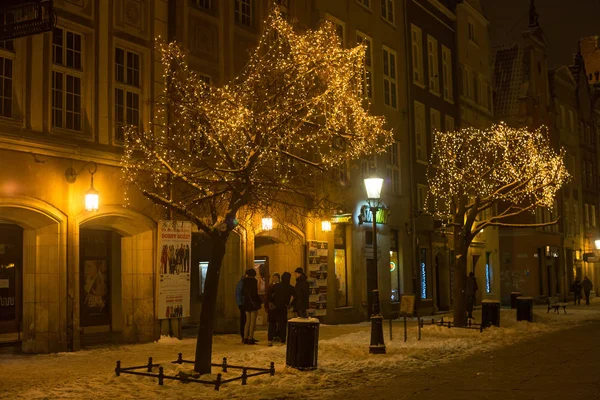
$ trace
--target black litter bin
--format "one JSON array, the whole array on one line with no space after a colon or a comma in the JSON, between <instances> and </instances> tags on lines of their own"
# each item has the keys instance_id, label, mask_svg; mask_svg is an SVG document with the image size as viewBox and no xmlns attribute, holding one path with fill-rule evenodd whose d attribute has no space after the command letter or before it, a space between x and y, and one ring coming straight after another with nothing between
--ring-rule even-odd
<instances>
[{"instance_id":1,"label":"black litter bin","mask_svg":"<svg viewBox=\"0 0 600 400\"><path fill-rule=\"evenodd\" d=\"M517 297L517 321L526 321L533 322L533 297Z\"/></svg>"},{"instance_id":2,"label":"black litter bin","mask_svg":"<svg viewBox=\"0 0 600 400\"><path fill-rule=\"evenodd\" d=\"M482 300L482 318L481 327L485 328L492 325L499 327L500 325L500 301L492 300Z\"/></svg>"},{"instance_id":3,"label":"black litter bin","mask_svg":"<svg viewBox=\"0 0 600 400\"><path fill-rule=\"evenodd\" d=\"M293 318L288 321L288 331L286 355L286 365L301 370L314 370L317 366L318 350L319 320L314 318Z\"/></svg>"},{"instance_id":4,"label":"black litter bin","mask_svg":"<svg viewBox=\"0 0 600 400\"><path fill-rule=\"evenodd\" d=\"M517 307L517 297L523 296L521 292L511 292L511 300L510 305L511 303L511 309L516 309Z\"/></svg>"}]
</instances>

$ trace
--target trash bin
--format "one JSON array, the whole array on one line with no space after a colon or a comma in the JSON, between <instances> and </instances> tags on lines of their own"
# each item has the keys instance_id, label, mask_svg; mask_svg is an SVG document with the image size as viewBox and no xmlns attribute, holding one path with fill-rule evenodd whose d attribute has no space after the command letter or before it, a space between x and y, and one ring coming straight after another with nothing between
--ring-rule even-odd
<instances>
[{"instance_id":1,"label":"trash bin","mask_svg":"<svg viewBox=\"0 0 600 400\"><path fill-rule=\"evenodd\" d=\"M517 298L517 321L521 321L525 320L526 321L533 322L533 297L521 297L523 296Z\"/></svg>"},{"instance_id":2,"label":"trash bin","mask_svg":"<svg viewBox=\"0 0 600 400\"><path fill-rule=\"evenodd\" d=\"M500 325L500 301L492 300L482 300L482 316L481 327L485 328L492 325L499 327Z\"/></svg>"},{"instance_id":3,"label":"trash bin","mask_svg":"<svg viewBox=\"0 0 600 400\"><path fill-rule=\"evenodd\" d=\"M511 309L516 309L517 307L517 297L523 296L521 292L511 292L511 300L510 305L511 303Z\"/></svg>"},{"instance_id":4,"label":"trash bin","mask_svg":"<svg viewBox=\"0 0 600 400\"><path fill-rule=\"evenodd\" d=\"M319 327L320 323L318 319L314 318L293 318L288 321L288 330L286 356L286 365L301 370L311 370L316 369L318 356L318 341Z\"/></svg>"}]
</instances>

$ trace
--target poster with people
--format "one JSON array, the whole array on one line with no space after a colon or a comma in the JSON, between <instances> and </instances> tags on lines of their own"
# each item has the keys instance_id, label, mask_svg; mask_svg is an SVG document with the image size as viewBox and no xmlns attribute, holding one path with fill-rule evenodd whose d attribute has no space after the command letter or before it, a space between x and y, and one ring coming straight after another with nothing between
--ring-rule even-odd
<instances>
[{"instance_id":1,"label":"poster with people","mask_svg":"<svg viewBox=\"0 0 600 400\"><path fill-rule=\"evenodd\" d=\"M160 221L158 232L159 287L159 319L163 319L189 317L190 295L190 265L191 257L190 253L191 243L191 223L180 221Z\"/></svg>"},{"instance_id":2,"label":"poster with people","mask_svg":"<svg viewBox=\"0 0 600 400\"><path fill-rule=\"evenodd\" d=\"M309 305L308 314L310 317L326 315L327 305L327 272L329 254L327 242L317 241L308 241L307 245L308 249L308 275L307 273L310 294L309 299Z\"/></svg>"},{"instance_id":3,"label":"poster with people","mask_svg":"<svg viewBox=\"0 0 600 400\"><path fill-rule=\"evenodd\" d=\"M97 260L85 260L83 268L83 292L82 294L83 298L81 312L82 324L85 326L106 325L110 324L110 317L108 281L108 270L107 261L102 258Z\"/></svg>"}]
</instances>

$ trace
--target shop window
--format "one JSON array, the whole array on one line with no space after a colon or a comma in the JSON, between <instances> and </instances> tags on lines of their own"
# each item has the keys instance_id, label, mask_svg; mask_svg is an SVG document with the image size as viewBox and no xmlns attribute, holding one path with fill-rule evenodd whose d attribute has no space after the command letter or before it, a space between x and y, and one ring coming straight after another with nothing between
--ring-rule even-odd
<instances>
[{"instance_id":1,"label":"shop window","mask_svg":"<svg viewBox=\"0 0 600 400\"><path fill-rule=\"evenodd\" d=\"M200 263L199 261L199 287L198 289L200 294L204 294L205 284L207 274L208 266L208 262L201 261Z\"/></svg>"},{"instance_id":2,"label":"shop window","mask_svg":"<svg viewBox=\"0 0 600 400\"><path fill-rule=\"evenodd\" d=\"M348 285L349 281L347 259L346 236L346 227L342 224L336 224L334 232L334 258L336 282L336 306L339 307L350 306Z\"/></svg>"},{"instance_id":3,"label":"shop window","mask_svg":"<svg viewBox=\"0 0 600 400\"><path fill-rule=\"evenodd\" d=\"M485 277L485 284L486 294L491 294L492 292L492 278L493 274L492 273L492 268L490 258L490 253L486 251L486 256Z\"/></svg>"},{"instance_id":4,"label":"shop window","mask_svg":"<svg viewBox=\"0 0 600 400\"><path fill-rule=\"evenodd\" d=\"M391 284L391 302L399 302L402 290L401 281L401 270L398 247L398 231L393 229L392 228L390 238L391 242L390 247L390 262Z\"/></svg>"},{"instance_id":5,"label":"shop window","mask_svg":"<svg viewBox=\"0 0 600 400\"><path fill-rule=\"evenodd\" d=\"M427 248L421 248L419 254L420 252L419 263L420 268L421 286L421 299L428 299L428 281L427 258Z\"/></svg>"}]
</instances>

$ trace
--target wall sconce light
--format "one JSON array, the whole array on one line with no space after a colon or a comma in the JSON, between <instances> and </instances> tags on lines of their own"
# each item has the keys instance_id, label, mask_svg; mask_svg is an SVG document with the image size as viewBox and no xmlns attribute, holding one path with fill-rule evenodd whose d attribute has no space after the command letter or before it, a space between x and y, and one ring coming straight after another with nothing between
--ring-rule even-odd
<instances>
[{"instance_id":1,"label":"wall sconce light","mask_svg":"<svg viewBox=\"0 0 600 400\"><path fill-rule=\"evenodd\" d=\"M331 232L332 228L331 223L329 220L323 220L321 223L322 232Z\"/></svg>"},{"instance_id":2,"label":"wall sconce light","mask_svg":"<svg viewBox=\"0 0 600 400\"><path fill-rule=\"evenodd\" d=\"M98 211L99 205L99 194L97 190L95 190L93 182L93 176L97 171L97 165L94 161L89 161L77 172L72 168L68 168L65 172L65 177L68 183L74 183L78 175L89 165L88 171L91 176L91 184L90 189L86 192L84 202L85 210L91 212Z\"/></svg>"},{"instance_id":3,"label":"wall sconce light","mask_svg":"<svg viewBox=\"0 0 600 400\"><path fill-rule=\"evenodd\" d=\"M273 219L269 217L266 217L262 218L262 230L265 231L269 231L273 229Z\"/></svg>"},{"instance_id":4,"label":"wall sconce light","mask_svg":"<svg viewBox=\"0 0 600 400\"><path fill-rule=\"evenodd\" d=\"M598 240L595 240L595 246L597 250L600 250L600 239L596 239Z\"/></svg>"}]
</instances>

